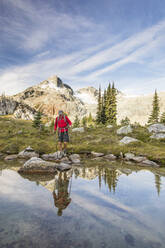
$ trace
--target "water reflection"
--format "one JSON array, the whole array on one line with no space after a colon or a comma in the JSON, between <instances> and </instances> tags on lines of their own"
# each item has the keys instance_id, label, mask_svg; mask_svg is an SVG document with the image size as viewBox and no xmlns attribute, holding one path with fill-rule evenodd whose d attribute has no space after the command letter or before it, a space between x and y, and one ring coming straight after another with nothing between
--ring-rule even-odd
<instances>
[{"instance_id":1,"label":"water reflection","mask_svg":"<svg viewBox=\"0 0 165 248\"><path fill-rule=\"evenodd\" d=\"M72 177L70 181L70 179L69 174L68 176L67 172L59 172L58 175L55 176L55 186L53 192L54 204L58 209L57 215L60 216L62 216L63 210L67 208L71 201L70 195L71 191Z\"/></svg>"}]
</instances>

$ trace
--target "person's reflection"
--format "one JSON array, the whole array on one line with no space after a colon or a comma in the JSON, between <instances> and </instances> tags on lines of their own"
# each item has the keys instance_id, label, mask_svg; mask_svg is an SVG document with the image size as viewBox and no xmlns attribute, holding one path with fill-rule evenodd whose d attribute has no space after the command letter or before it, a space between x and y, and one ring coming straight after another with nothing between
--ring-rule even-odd
<instances>
[{"instance_id":1,"label":"person's reflection","mask_svg":"<svg viewBox=\"0 0 165 248\"><path fill-rule=\"evenodd\" d=\"M57 215L60 216L62 215L62 211L70 204L71 200L70 196L70 192L69 193L68 190L70 191L69 187L69 179L66 172L60 172L58 176L57 182L56 180L55 183L55 188L53 192L54 204L58 209Z\"/></svg>"}]
</instances>

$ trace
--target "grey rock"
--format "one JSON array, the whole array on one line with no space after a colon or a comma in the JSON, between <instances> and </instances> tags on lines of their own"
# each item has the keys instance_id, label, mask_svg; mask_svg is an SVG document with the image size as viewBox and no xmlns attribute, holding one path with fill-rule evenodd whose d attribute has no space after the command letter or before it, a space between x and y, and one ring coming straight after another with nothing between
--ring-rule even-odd
<instances>
[{"instance_id":1,"label":"grey rock","mask_svg":"<svg viewBox=\"0 0 165 248\"><path fill-rule=\"evenodd\" d=\"M27 160L24 164L18 171L18 172L23 173L55 173L56 171L56 169L58 164L52 162L44 161L43 159L35 157L30 158L28 161Z\"/></svg>"},{"instance_id":2,"label":"grey rock","mask_svg":"<svg viewBox=\"0 0 165 248\"><path fill-rule=\"evenodd\" d=\"M105 126L108 128L113 128L113 125L107 125L109 126Z\"/></svg>"},{"instance_id":3,"label":"grey rock","mask_svg":"<svg viewBox=\"0 0 165 248\"><path fill-rule=\"evenodd\" d=\"M16 154L12 154L14 155L9 155L4 158L4 160L13 160L18 158L18 155Z\"/></svg>"},{"instance_id":4,"label":"grey rock","mask_svg":"<svg viewBox=\"0 0 165 248\"><path fill-rule=\"evenodd\" d=\"M165 133L155 133L151 136L149 137L153 139L159 139L157 140L161 139L165 139Z\"/></svg>"},{"instance_id":5,"label":"grey rock","mask_svg":"<svg viewBox=\"0 0 165 248\"><path fill-rule=\"evenodd\" d=\"M160 166L156 163L150 160L147 159L143 161L141 165L143 165L155 167L159 167Z\"/></svg>"},{"instance_id":6,"label":"grey rock","mask_svg":"<svg viewBox=\"0 0 165 248\"><path fill-rule=\"evenodd\" d=\"M30 146L28 147L24 150L22 151L18 154L18 158L25 158L26 159L34 157L39 157L39 154L34 151L33 148L31 148Z\"/></svg>"},{"instance_id":7,"label":"grey rock","mask_svg":"<svg viewBox=\"0 0 165 248\"><path fill-rule=\"evenodd\" d=\"M101 157L97 157L90 159L93 160L99 161L103 160L104 157L102 155Z\"/></svg>"},{"instance_id":8,"label":"grey rock","mask_svg":"<svg viewBox=\"0 0 165 248\"><path fill-rule=\"evenodd\" d=\"M100 157L104 156L104 153L99 153L92 151L91 154L95 157Z\"/></svg>"},{"instance_id":9,"label":"grey rock","mask_svg":"<svg viewBox=\"0 0 165 248\"><path fill-rule=\"evenodd\" d=\"M69 170L73 167L72 166L66 163L62 162L60 164L56 165L56 168L61 171L64 171Z\"/></svg>"},{"instance_id":10,"label":"grey rock","mask_svg":"<svg viewBox=\"0 0 165 248\"><path fill-rule=\"evenodd\" d=\"M62 159L64 157L64 153L59 151L56 151L58 152L47 154L43 154L41 157L45 160L51 161L56 160Z\"/></svg>"},{"instance_id":11,"label":"grey rock","mask_svg":"<svg viewBox=\"0 0 165 248\"><path fill-rule=\"evenodd\" d=\"M140 141L136 139L131 137L125 136L124 138L120 140L120 143L123 144L128 144L133 142L137 142Z\"/></svg>"},{"instance_id":12,"label":"grey rock","mask_svg":"<svg viewBox=\"0 0 165 248\"><path fill-rule=\"evenodd\" d=\"M151 125L147 128L149 132L160 133L164 133L165 131L165 125L164 124L160 124L156 123L158 124L153 124Z\"/></svg>"},{"instance_id":13,"label":"grey rock","mask_svg":"<svg viewBox=\"0 0 165 248\"><path fill-rule=\"evenodd\" d=\"M60 161L65 163L70 164L71 162L68 157L62 157L64 158L60 159Z\"/></svg>"},{"instance_id":14,"label":"grey rock","mask_svg":"<svg viewBox=\"0 0 165 248\"><path fill-rule=\"evenodd\" d=\"M72 132L80 132L81 133L85 131L84 128L85 127L81 127L79 128L74 128L73 127Z\"/></svg>"},{"instance_id":15,"label":"grey rock","mask_svg":"<svg viewBox=\"0 0 165 248\"><path fill-rule=\"evenodd\" d=\"M73 154L69 156L69 157L72 162L72 163L79 164L80 162L80 158L79 154Z\"/></svg>"},{"instance_id":16,"label":"grey rock","mask_svg":"<svg viewBox=\"0 0 165 248\"><path fill-rule=\"evenodd\" d=\"M113 154L107 154L109 155L105 155L104 158L108 160L116 160L117 157Z\"/></svg>"},{"instance_id":17,"label":"grey rock","mask_svg":"<svg viewBox=\"0 0 165 248\"><path fill-rule=\"evenodd\" d=\"M130 125L125 125L127 126L124 126L117 130L117 134L127 134L132 132L132 129Z\"/></svg>"},{"instance_id":18,"label":"grey rock","mask_svg":"<svg viewBox=\"0 0 165 248\"><path fill-rule=\"evenodd\" d=\"M16 133L18 134L22 134L23 132L24 131L20 130Z\"/></svg>"},{"instance_id":19,"label":"grey rock","mask_svg":"<svg viewBox=\"0 0 165 248\"><path fill-rule=\"evenodd\" d=\"M134 158L136 156L132 153L126 153L124 154L125 160L130 160Z\"/></svg>"}]
</instances>

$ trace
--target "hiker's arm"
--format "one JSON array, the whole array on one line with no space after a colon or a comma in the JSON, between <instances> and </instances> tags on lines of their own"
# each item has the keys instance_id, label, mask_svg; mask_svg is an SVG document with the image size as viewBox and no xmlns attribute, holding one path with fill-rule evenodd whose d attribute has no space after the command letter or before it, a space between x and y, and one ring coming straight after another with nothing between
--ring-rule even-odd
<instances>
[{"instance_id":1,"label":"hiker's arm","mask_svg":"<svg viewBox=\"0 0 165 248\"><path fill-rule=\"evenodd\" d=\"M54 131L56 131L57 127L57 118L56 118L54 126Z\"/></svg>"},{"instance_id":2,"label":"hiker's arm","mask_svg":"<svg viewBox=\"0 0 165 248\"><path fill-rule=\"evenodd\" d=\"M72 123L66 115L66 120L70 127L72 124Z\"/></svg>"}]
</instances>

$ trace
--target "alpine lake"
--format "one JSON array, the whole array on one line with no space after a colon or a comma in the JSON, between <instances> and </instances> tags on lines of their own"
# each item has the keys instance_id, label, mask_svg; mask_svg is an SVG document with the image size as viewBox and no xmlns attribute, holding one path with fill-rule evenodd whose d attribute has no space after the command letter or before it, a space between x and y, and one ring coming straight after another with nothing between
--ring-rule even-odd
<instances>
[{"instance_id":1,"label":"alpine lake","mask_svg":"<svg viewBox=\"0 0 165 248\"><path fill-rule=\"evenodd\" d=\"M165 169L152 169L139 167L118 162L107 162L86 160L79 166L74 166L70 171L64 172L59 172L55 175L20 175L17 171L23 161L8 162L0 161L0 248L24 248L28 247L33 248L92 248L124 248L128 247L141 248L165 248Z\"/></svg>"}]
</instances>

